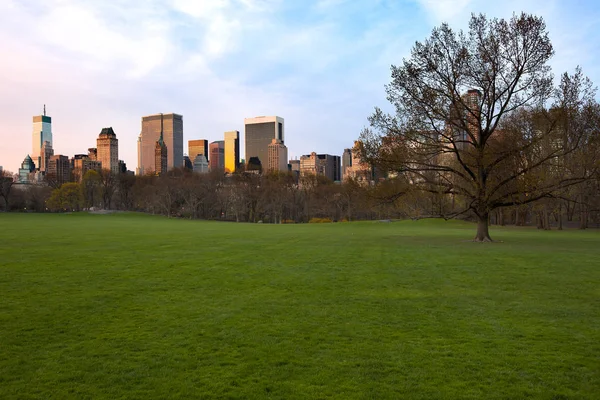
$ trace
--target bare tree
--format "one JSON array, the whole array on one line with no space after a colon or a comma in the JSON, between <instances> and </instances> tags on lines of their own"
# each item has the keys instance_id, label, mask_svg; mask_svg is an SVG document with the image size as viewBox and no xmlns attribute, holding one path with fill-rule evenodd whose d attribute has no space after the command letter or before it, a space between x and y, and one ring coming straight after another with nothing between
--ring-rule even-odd
<instances>
[{"instance_id":1,"label":"bare tree","mask_svg":"<svg viewBox=\"0 0 600 400\"><path fill-rule=\"evenodd\" d=\"M109 169L102 169L100 172L100 187L102 195L103 203L104 208L110 210L113 196L118 186L118 176L113 172Z\"/></svg>"},{"instance_id":2,"label":"bare tree","mask_svg":"<svg viewBox=\"0 0 600 400\"><path fill-rule=\"evenodd\" d=\"M14 177L12 173L4 170L0 171L0 196L4 201L4 210L9 212L9 198L10 194L14 181Z\"/></svg>"},{"instance_id":3,"label":"bare tree","mask_svg":"<svg viewBox=\"0 0 600 400\"><path fill-rule=\"evenodd\" d=\"M468 32L454 32L446 23L434 29L430 37L423 42L416 43L409 58L398 67L392 65L392 81L386 88L389 100L395 108L395 115L388 115L379 109L369 118L371 127L362 132L362 155L365 160L406 180L417 190L460 198L463 208L440 213L445 218L471 212L477 217L478 225L474 241L491 241L488 225L490 212L496 208L532 202L556 193L559 189L585 180L590 173L545 181L535 174L579 148L582 132L573 130L567 134L556 125L557 118L542 108L553 95L552 73L547 63L554 52L542 18L526 14L512 16L509 20L487 18L483 15L472 15ZM556 97L555 108L561 110L579 104L579 110L590 105L589 93L579 92L579 96L571 96L570 100ZM583 88L581 81L562 79L565 89L577 92Z\"/></svg>"}]
</instances>

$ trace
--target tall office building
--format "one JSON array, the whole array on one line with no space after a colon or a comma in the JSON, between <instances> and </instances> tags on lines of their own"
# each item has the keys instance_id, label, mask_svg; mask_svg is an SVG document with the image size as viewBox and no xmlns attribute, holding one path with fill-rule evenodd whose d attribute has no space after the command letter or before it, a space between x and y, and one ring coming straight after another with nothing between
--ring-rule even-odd
<instances>
[{"instance_id":1,"label":"tall office building","mask_svg":"<svg viewBox=\"0 0 600 400\"><path fill-rule=\"evenodd\" d=\"M475 140L479 140L480 118L481 97L482 95L480 91L475 89L471 89L461 96L461 103L457 105L451 105L449 112L449 119L447 123L447 128L451 133L455 144L458 149L462 150Z\"/></svg>"},{"instance_id":2,"label":"tall office building","mask_svg":"<svg viewBox=\"0 0 600 400\"><path fill-rule=\"evenodd\" d=\"M271 143L268 147L268 157L267 172L287 172L288 168L287 153L288 153L287 148L279 139L272 139Z\"/></svg>"},{"instance_id":3,"label":"tall office building","mask_svg":"<svg viewBox=\"0 0 600 400\"><path fill-rule=\"evenodd\" d=\"M155 175L163 175L167 172L168 168L168 148L165 144L163 139L163 135L161 134L158 140L155 144Z\"/></svg>"},{"instance_id":4,"label":"tall office building","mask_svg":"<svg viewBox=\"0 0 600 400\"><path fill-rule=\"evenodd\" d=\"M32 176L35 171L35 164L31 157L27 155L21 165L18 171L18 179L19 183L30 183L33 177Z\"/></svg>"},{"instance_id":5,"label":"tall office building","mask_svg":"<svg viewBox=\"0 0 600 400\"><path fill-rule=\"evenodd\" d=\"M164 144L167 146L167 163L168 169L183 167L183 120L181 115L171 113L169 114L158 114L142 117L141 132L138 142L138 174L155 173L157 169L155 155L156 143L159 139L162 132Z\"/></svg>"},{"instance_id":6,"label":"tall office building","mask_svg":"<svg viewBox=\"0 0 600 400\"><path fill-rule=\"evenodd\" d=\"M40 161L38 165L37 166L38 170L45 173L47 169L49 160L50 158L54 153L51 143L45 140L41 148L40 155Z\"/></svg>"},{"instance_id":7,"label":"tall office building","mask_svg":"<svg viewBox=\"0 0 600 400\"><path fill-rule=\"evenodd\" d=\"M309 174L316 175L322 175L333 181L340 181L340 157L327 154L317 154L313 152L309 155L303 155L300 159L300 174L303 175Z\"/></svg>"},{"instance_id":8,"label":"tall office building","mask_svg":"<svg viewBox=\"0 0 600 400\"><path fill-rule=\"evenodd\" d=\"M209 166L208 162L206 158L203 154L199 154L195 157L193 165L193 172L196 173L208 173L209 171Z\"/></svg>"},{"instance_id":9,"label":"tall office building","mask_svg":"<svg viewBox=\"0 0 600 400\"><path fill-rule=\"evenodd\" d=\"M143 168L142 155L143 152L142 147L142 136L141 133L138 137L137 142L137 165L136 169L135 174L139 176L144 174Z\"/></svg>"},{"instance_id":10,"label":"tall office building","mask_svg":"<svg viewBox=\"0 0 600 400\"><path fill-rule=\"evenodd\" d=\"M209 163L211 171L218 170L224 170L224 157L225 141L216 141L209 144L209 150L210 154Z\"/></svg>"},{"instance_id":11,"label":"tall office building","mask_svg":"<svg viewBox=\"0 0 600 400\"><path fill-rule=\"evenodd\" d=\"M200 154L205 156L208 161L209 157L209 152L208 147L209 143L208 140L188 140L188 155L191 160L195 160L196 156Z\"/></svg>"},{"instance_id":12,"label":"tall office building","mask_svg":"<svg viewBox=\"0 0 600 400\"><path fill-rule=\"evenodd\" d=\"M111 126L108 128L103 128L97 139L97 161L102 162L102 168L110 171L116 174L119 173L118 144L118 140Z\"/></svg>"},{"instance_id":13,"label":"tall office building","mask_svg":"<svg viewBox=\"0 0 600 400\"><path fill-rule=\"evenodd\" d=\"M94 170L100 173L102 167L100 162L92 159L89 156L89 154L76 154L70 160L71 179L75 181L81 181L83 177L90 170Z\"/></svg>"},{"instance_id":14,"label":"tall office building","mask_svg":"<svg viewBox=\"0 0 600 400\"><path fill-rule=\"evenodd\" d=\"M342 180L346 180L349 176L349 168L352 167L352 149L346 148L343 153L341 162L342 166L341 175Z\"/></svg>"},{"instance_id":15,"label":"tall office building","mask_svg":"<svg viewBox=\"0 0 600 400\"><path fill-rule=\"evenodd\" d=\"M71 177L71 172L69 158L63 155L52 155L48 161L47 176L55 180L56 184L59 186L65 183L70 181Z\"/></svg>"},{"instance_id":16,"label":"tall office building","mask_svg":"<svg viewBox=\"0 0 600 400\"><path fill-rule=\"evenodd\" d=\"M225 172L234 173L239 167L239 162L240 158L239 149L239 131L229 131L224 133L224 162Z\"/></svg>"},{"instance_id":17,"label":"tall office building","mask_svg":"<svg viewBox=\"0 0 600 400\"><path fill-rule=\"evenodd\" d=\"M276 116L260 116L262 117L248 118L244 119L245 129L245 159L249 160L253 157L257 157L262 165L266 166L268 162L268 147L271 143L273 139L277 139L284 143L284 119Z\"/></svg>"},{"instance_id":18,"label":"tall office building","mask_svg":"<svg viewBox=\"0 0 600 400\"><path fill-rule=\"evenodd\" d=\"M49 143L49 147L52 148L53 142L51 124L51 117L46 115L46 108L44 104L43 115L35 116L33 118L32 148L31 159L37 167L39 169L42 163L42 147L46 141Z\"/></svg>"}]
</instances>

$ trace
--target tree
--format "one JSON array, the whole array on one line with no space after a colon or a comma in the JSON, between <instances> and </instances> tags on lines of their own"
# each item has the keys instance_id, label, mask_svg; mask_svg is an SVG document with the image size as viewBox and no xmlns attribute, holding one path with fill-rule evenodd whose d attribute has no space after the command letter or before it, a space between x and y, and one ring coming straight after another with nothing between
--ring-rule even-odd
<instances>
[{"instance_id":1,"label":"tree","mask_svg":"<svg viewBox=\"0 0 600 400\"><path fill-rule=\"evenodd\" d=\"M102 180L99 173L94 170L88 170L84 175L81 181L81 188L83 192L83 196L85 204L85 207L89 208L94 207L97 203L101 195L101 182Z\"/></svg>"},{"instance_id":2,"label":"tree","mask_svg":"<svg viewBox=\"0 0 600 400\"><path fill-rule=\"evenodd\" d=\"M570 107L578 107L578 113L593 103L588 92L583 93L581 80L563 79L564 90L580 93L566 100L555 95L556 116L543 108L553 96L552 74L547 63L554 52L542 18L526 14L512 16L510 20L487 18L483 15L472 15L468 32L454 32L446 23L434 29L429 39L415 44L409 57L399 67L392 66L392 81L386 88L388 99L395 108L395 115L390 115L377 108L369 119L371 127L361 133L363 160L372 163L382 170L393 171L397 178L410 182L412 189L459 199L463 207L439 214L448 218L471 212L477 217L476 241L491 241L488 225L490 212L501 207L529 203L554 194L562 188L581 182L589 177L588 173L547 180L539 173L582 146L582 131L572 130L567 133L557 125L558 118Z\"/></svg>"},{"instance_id":3,"label":"tree","mask_svg":"<svg viewBox=\"0 0 600 400\"><path fill-rule=\"evenodd\" d=\"M14 181L13 174L10 172L2 170L0 173L0 196L4 201L4 210L9 212L9 198L10 194Z\"/></svg>"},{"instance_id":4,"label":"tree","mask_svg":"<svg viewBox=\"0 0 600 400\"><path fill-rule=\"evenodd\" d=\"M73 182L68 182L53 190L49 198L46 203L49 209L53 211L79 211L83 201L83 196L80 184Z\"/></svg>"},{"instance_id":5,"label":"tree","mask_svg":"<svg viewBox=\"0 0 600 400\"><path fill-rule=\"evenodd\" d=\"M100 180L100 187L102 195L104 209L111 210L111 202L118 185L118 176L113 172L109 169L102 169L99 174Z\"/></svg>"}]
</instances>

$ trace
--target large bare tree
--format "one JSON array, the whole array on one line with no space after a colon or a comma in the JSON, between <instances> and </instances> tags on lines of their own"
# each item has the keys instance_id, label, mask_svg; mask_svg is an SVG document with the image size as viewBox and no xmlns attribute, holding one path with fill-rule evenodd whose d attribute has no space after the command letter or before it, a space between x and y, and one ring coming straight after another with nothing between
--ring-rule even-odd
<instances>
[{"instance_id":1,"label":"large bare tree","mask_svg":"<svg viewBox=\"0 0 600 400\"><path fill-rule=\"evenodd\" d=\"M369 119L371 127L364 130L361 136L363 159L410 183L411 188L459 199L460 209L442 215L449 218L472 211L478 221L475 241L491 241L488 225L490 212L496 208L532 202L555 193L560 189L579 182L589 175L557 177L547 181L541 172L582 145L581 130L563 131L557 122L569 107L579 107L578 112L591 104L590 90L582 84L580 70L574 76L564 75L562 81L563 91L578 92L568 99L553 89L553 78L548 62L554 52L542 18L521 13L509 19L489 19L484 15L472 15L467 32L455 32L446 23L434 29L429 38L414 45L410 57L399 66L392 66L392 81L386 88L388 99L395 108L395 114L387 114L377 108ZM545 109L550 106L558 110L552 113Z\"/></svg>"},{"instance_id":2,"label":"large bare tree","mask_svg":"<svg viewBox=\"0 0 600 400\"><path fill-rule=\"evenodd\" d=\"M14 177L12 173L4 170L0 170L0 196L4 201L4 210L9 212L9 198L12 187L14 183Z\"/></svg>"}]
</instances>

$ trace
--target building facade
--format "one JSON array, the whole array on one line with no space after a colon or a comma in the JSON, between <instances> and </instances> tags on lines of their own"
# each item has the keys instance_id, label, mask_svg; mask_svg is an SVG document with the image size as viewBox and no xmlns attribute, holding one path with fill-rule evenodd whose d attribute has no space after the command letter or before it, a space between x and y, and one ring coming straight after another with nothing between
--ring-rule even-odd
<instances>
[{"instance_id":1,"label":"building facade","mask_svg":"<svg viewBox=\"0 0 600 400\"><path fill-rule=\"evenodd\" d=\"M262 117L248 118L244 119L245 129L245 159L250 161L250 158L255 157L259 159L262 166L265 167L268 162L268 147L271 143L273 139L277 139L284 143L284 119L277 116L260 116Z\"/></svg>"},{"instance_id":2,"label":"building facade","mask_svg":"<svg viewBox=\"0 0 600 400\"><path fill-rule=\"evenodd\" d=\"M348 148L346 148L343 153L341 163L341 178L342 180L346 180L348 178L349 170L352 166L352 150Z\"/></svg>"},{"instance_id":3,"label":"building facade","mask_svg":"<svg viewBox=\"0 0 600 400\"><path fill-rule=\"evenodd\" d=\"M219 170L223 170L224 168L225 141L216 141L209 144L209 149L210 157L208 161L211 171Z\"/></svg>"},{"instance_id":4,"label":"building facade","mask_svg":"<svg viewBox=\"0 0 600 400\"><path fill-rule=\"evenodd\" d=\"M111 126L108 128L103 128L97 139L97 161L101 161L103 169L109 170L113 173L117 174L119 171L118 146L118 140Z\"/></svg>"},{"instance_id":5,"label":"building facade","mask_svg":"<svg viewBox=\"0 0 600 400\"><path fill-rule=\"evenodd\" d=\"M39 170L42 163L42 147L46 141L49 143L49 148L52 148L53 144L51 121L51 117L46 115L45 104L43 115L35 116L33 118L32 147L31 159Z\"/></svg>"},{"instance_id":6,"label":"building facade","mask_svg":"<svg viewBox=\"0 0 600 400\"><path fill-rule=\"evenodd\" d=\"M158 114L142 117L141 132L138 141L138 174L155 174L157 169L155 156L156 144L162 134L164 143L167 148L168 169L183 167L183 120L182 115L171 113L169 114Z\"/></svg>"},{"instance_id":7,"label":"building facade","mask_svg":"<svg viewBox=\"0 0 600 400\"><path fill-rule=\"evenodd\" d=\"M273 138L271 143L268 147L268 157L267 172L287 172L288 168L288 163L287 158L288 154L287 147L278 139Z\"/></svg>"},{"instance_id":8,"label":"building facade","mask_svg":"<svg viewBox=\"0 0 600 400\"><path fill-rule=\"evenodd\" d=\"M54 153L51 143L45 140L41 148L39 165L37 165L37 169L40 171L45 173L47 169L49 160L50 158Z\"/></svg>"},{"instance_id":9,"label":"building facade","mask_svg":"<svg viewBox=\"0 0 600 400\"><path fill-rule=\"evenodd\" d=\"M322 175L333 181L340 181L340 158L341 157L327 154L317 154L313 152L309 155L303 155L300 159L300 174L305 175L309 174L316 175Z\"/></svg>"},{"instance_id":10,"label":"building facade","mask_svg":"<svg viewBox=\"0 0 600 400\"><path fill-rule=\"evenodd\" d=\"M193 172L196 173L208 173L209 171L209 164L206 158L203 154L199 154L195 157L193 165Z\"/></svg>"},{"instance_id":11,"label":"building facade","mask_svg":"<svg viewBox=\"0 0 600 400\"><path fill-rule=\"evenodd\" d=\"M18 179L19 183L27 184L32 182L32 176L35 172L36 167L34 162L30 156L31 155L27 155L21 165L18 171Z\"/></svg>"},{"instance_id":12,"label":"building facade","mask_svg":"<svg viewBox=\"0 0 600 400\"><path fill-rule=\"evenodd\" d=\"M56 184L59 186L71 180L71 169L69 159L67 156L61 155L54 155L50 157L48 163L47 174L46 174L48 178L55 180Z\"/></svg>"},{"instance_id":13,"label":"building facade","mask_svg":"<svg viewBox=\"0 0 600 400\"><path fill-rule=\"evenodd\" d=\"M224 164L225 172L234 173L239 167L240 154L239 143L239 131L229 131L224 133Z\"/></svg>"},{"instance_id":14,"label":"building facade","mask_svg":"<svg viewBox=\"0 0 600 400\"><path fill-rule=\"evenodd\" d=\"M209 144L209 140L200 139L202 140L188 140L188 155L191 160L195 160L196 156L200 154L204 155L207 160L209 159L209 150L208 148Z\"/></svg>"},{"instance_id":15,"label":"building facade","mask_svg":"<svg viewBox=\"0 0 600 400\"><path fill-rule=\"evenodd\" d=\"M159 138L155 144L155 174L160 176L166 174L168 167L168 147L165 145L162 133Z\"/></svg>"},{"instance_id":16,"label":"building facade","mask_svg":"<svg viewBox=\"0 0 600 400\"><path fill-rule=\"evenodd\" d=\"M71 172L71 178L72 180L80 182L85 174L90 170L94 170L100 173L102 167L100 162L96 160L91 159L88 154L77 154L69 161Z\"/></svg>"}]
</instances>

